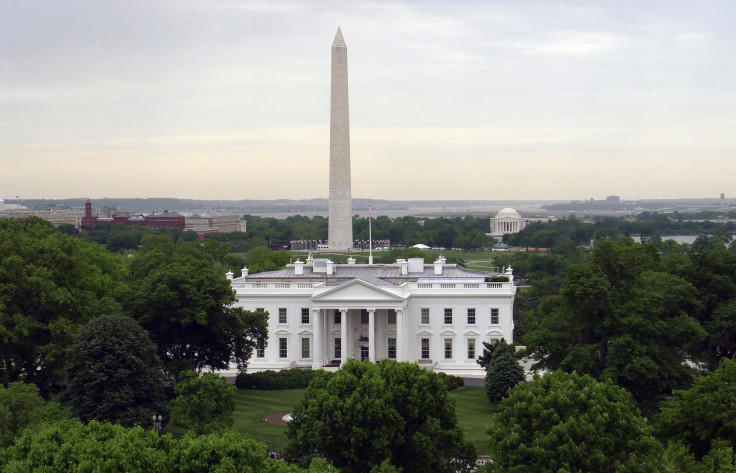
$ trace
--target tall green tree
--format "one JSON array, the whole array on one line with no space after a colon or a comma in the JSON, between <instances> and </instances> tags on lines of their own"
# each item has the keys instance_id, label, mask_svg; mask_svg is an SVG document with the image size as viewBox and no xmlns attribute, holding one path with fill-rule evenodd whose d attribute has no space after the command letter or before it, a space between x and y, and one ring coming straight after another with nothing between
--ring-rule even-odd
<instances>
[{"instance_id":1,"label":"tall green tree","mask_svg":"<svg viewBox=\"0 0 736 473\"><path fill-rule=\"evenodd\" d=\"M662 447L652 436L649 428L627 392L609 381L599 383L589 376L556 371L514 387L507 398L500 402L492 419L489 431L492 462L486 463L486 471L512 473L581 472L662 472L660 460Z\"/></svg>"},{"instance_id":2,"label":"tall green tree","mask_svg":"<svg viewBox=\"0 0 736 473\"><path fill-rule=\"evenodd\" d=\"M151 415L164 411L164 387L165 381L160 361L156 353L156 346L136 321L126 315L112 314L94 318L80 329L68 351L67 362L68 386L63 396L76 415L84 421L94 420L115 422L126 426L150 424Z\"/></svg>"},{"instance_id":3,"label":"tall green tree","mask_svg":"<svg viewBox=\"0 0 736 473\"><path fill-rule=\"evenodd\" d=\"M207 240L204 244L193 242L176 245L166 236L144 237L142 250L135 258L131 266L131 293L125 305L130 314L147 330L158 348L158 354L167 369L175 374L183 370L225 369L233 359L243 370L258 341L267 338L267 320L265 314L251 312L231 306L235 299L230 282L214 268L222 268L227 252L216 240Z\"/></svg>"},{"instance_id":4,"label":"tall green tree","mask_svg":"<svg viewBox=\"0 0 736 473\"><path fill-rule=\"evenodd\" d=\"M100 246L54 231L48 222L33 217L26 219L0 219L0 381L7 383L21 379L36 384L44 394L53 391L63 378L66 351L77 329L93 317L117 309L127 289L122 257L108 252Z\"/></svg>"},{"instance_id":5,"label":"tall green tree","mask_svg":"<svg viewBox=\"0 0 736 473\"><path fill-rule=\"evenodd\" d=\"M610 379L629 390L645 412L654 410L660 398L675 389L686 386L692 381L692 370L684 362L697 348L706 333L692 315L698 307L697 292L688 282L660 270L658 255L655 246L605 240L596 245L586 261L569 269L559 296L550 296L540 307L545 310L536 329L528 333L524 339L529 351L537 361L537 367L589 374L599 380Z\"/></svg>"},{"instance_id":6,"label":"tall green tree","mask_svg":"<svg viewBox=\"0 0 736 473\"><path fill-rule=\"evenodd\" d=\"M10 445L17 436L26 428L39 426L43 415L44 402L39 393L38 388L34 385L17 381L9 384L7 388L0 384L0 448Z\"/></svg>"},{"instance_id":7,"label":"tall green tree","mask_svg":"<svg viewBox=\"0 0 736 473\"><path fill-rule=\"evenodd\" d=\"M662 439L682 442L697 458L701 458L709 452L712 444L717 441L725 442L728 447L736 449L736 360L723 358L719 366L715 371L697 379L690 389L675 391L672 402L663 402L660 413L655 419L656 432Z\"/></svg>"},{"instance_id":8,"label":"tall green tree","mask_svg":"<svg viewBox=\"0 0 736 473\"><path fill-rule=\"evenodd\" d=\"M226 378L211 372L200 374L191 370L180 373L178 381L174 388L175 397L171 402L169 408L172 425L181 428L192 431L199 435L214 433L232 426L236 391L235 386L228 384Z\"/></svg>"},{"instance_id":9,"label":"tall green tree","mask_svg":"<svg viewBox=\"0 0 736 473\"><path fill-rule=\"evenodd\" d=\"M391 467L414 472L450 472L469 471L474 467L475 453L472 445L464 441L462 431L457 422L453 400L449 397L445 383L434 374L410 363L400 363L385 359L377 365L367 362L348 361L334 376L318 375L313 379L300 404L295 407L287 432L289 439L285 454L293 461L307 462L317 456L326 458L333 466L344 472L364 472L383 467L388 472Z\"/></svg>"},{"instance_id":10,"label":"tall green tree","mask_svg":"<svg viewBox=\"0 0 736 473\"><path fill-rule=\"evenodd\" d=\"M525 376L524 371L515 356L515 350L513 345L509 345L503 339L495 344L484 342L484 351L477 361L480 365L486 369L485 386L487 396L491 402L497 402L506 397L507 391L525 380Z\"/></svg>"}]
</instances>

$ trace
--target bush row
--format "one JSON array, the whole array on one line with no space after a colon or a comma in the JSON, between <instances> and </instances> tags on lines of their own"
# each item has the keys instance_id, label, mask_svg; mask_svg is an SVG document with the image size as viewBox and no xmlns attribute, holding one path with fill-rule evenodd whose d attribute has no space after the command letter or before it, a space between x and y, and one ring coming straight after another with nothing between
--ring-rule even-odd
<instances>
[{"instance_id":1,"label":"bush row","mask_svg":"<svg viewBox=\"0 0 736 473\"><path fill-rule=\"evenodd\" d=\"M317 371L313 370L299 369L296 368L278 371L268 370L260 372L239 374L236 379L236 386L240 389L273 390L301 388L307 387Z\"/></svg>"},{"instance_id":2,"label":"bush row","mask_svg":"<svg viewBox=\"0 0 736 473\"><path fill-rule=\"evenodd\" d=\"M449 375L442 372L438 372L437 374L439 378L445 382L447 386L448 391L454 390L464 386L464 378L453 375Z\"/></svg>"}]
</instances>

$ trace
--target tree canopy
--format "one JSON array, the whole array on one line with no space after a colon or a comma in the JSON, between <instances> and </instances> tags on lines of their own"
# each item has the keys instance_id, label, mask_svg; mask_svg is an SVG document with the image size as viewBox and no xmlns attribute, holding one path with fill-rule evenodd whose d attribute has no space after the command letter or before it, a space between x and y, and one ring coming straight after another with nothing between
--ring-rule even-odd
<instances>
[{"instance_id":1,"label":"tree canopy","mask_svg":"<svg viewBox=\"0 0 736 473\"><path fill-rule=\"evenodd\" d=\"M486 464L486 470L511 473L576 472L585 473L597 471L652 473L662 471L659 461L663 448L651 435L650 430L626 391L610 381L598 382L589 376L556 371L517 386L510 391L510 395L499 403L489 429L492 462Z\"/></svg>"},{"instance_id":2,"label":"tree canopy","mask_svg":"<svg viewBox=\"0 0 736 473\"><path fill-rule=\"evenodd\" d=\"M169 410L173 426L192 431L199 435L214 433L232 426L236 390L235 386L228 384L225 378L214 373L208 372L201 375L193 371L180 372L178 381L174 388L175 398L170 402Z\"/></svg>"},{"instance_id":3,"label":"tree canopy","mask_svg":"<svg viewBox=\"0 0 736 473\"><path fill-rule=\"evenodd\" d=\"M158 348L158 354L167 369L174 373L184 370L225 369L233 359L242 370L251 356L258 340L267 338L267 321L265 315L230 306L236 300L230 284L215 268L223 269L223 262L228 250L216 241L193 242L176 245L166 236L150 236L144 238L141 250L131 264L131 292L125 307L148 332Z\"/></svg>"},{"instance_id":4,"label":"tree canopy","mask_svg":"<svg viewBox=\"0 0 736 473\"><path fill-rule=\"evenodd\" d=\"M716 441L724 441L728 447L736 449L736 360L723 358L715 371L697 379L690 389L675 391L672 402L663 402L660 413L655 419L655 425L659 436L664 439L682 442L699 459L709 452L712 443Z\"/></svg>"},{"instance_id":5,"label":"tree canopy","mask_svg":"<svg viewBox=\"0 0 736 473\"><path fill-rule=\"evenodd\" d=\"M385 358L377 365L367 362L348 361L334 376L324 372L313 379L302 400L294 409L287 433L289 440L285 453L290 459L306 462L317 456L324 457L334 466L344 472L365 472L382 466L418 472L450 472L469 471L475 463L474 447L463 440L462 430L457 424L453 399L449 397L445 383L434 374L410 363L399 363Z\"/></svg>"},{"instance_id":6,"label":"tree canopy","mask_svg":"<svg viewBox=\"0 0 736 473\"><path fill-rule=\"evenodd\" d=\"M150 340L147 333L130 317L118 313L94 318L80 329L68 351L67 364L68 384L64 396L68 404L79 418L85 421L94 420L115 422L127 426L150 423L151 415L164 411L164 386L165 380L155 346Z\"/></svg>"},{"instance_id":7,"label":"tree canopy","mask_svg":"<svg viewBox=\"0 0 736 473\"><path fill-rule=\"evenodd\" d=\"M525 336L524 341L537 362L537 366L589 374L598 379L611 379L631 392L642 408L650 410L655 408L661 396L690 383L693 370L683 363L689 354L695 353L705 333L692 314L698 305L697 292L689 283L671 274L661 271L655 246L605 240L595 245L586 261L569 269L559 295L549 297L542 306L546 311L536 328Z\"/></svg>"},{"instance_id":8,"label":"tree canopy","mask_svg":"<svg viewBox=\"0 0 736 473\"><path fill-rule=\"evenodd\" d=\"M39 394L38 388L34 385L17 381L9 384L7 388L0 384L0 448L10 445L15 437L19 435L26 427L39 427L43 414L44 401Z\"/></svg>"},{"instance_id":9,"label":"tree canopy","mask_svg":"<svg viewBox=\"0 0 736 473\"><path fill-rule=\"evenodd\" d=\"M151 430L145 430L140 427L126 428L117 424L101 423L93 421L86 425L74 420L52 424L39 431L26 431L13 446L0 451L0 467L4 473L24 473L40 471L47 473L64 473L76 471L122 471L132 473L226 473L246 471L256 473L298 473L303 471L313 473L332 473L337 472L322 460L317 460L307 469L300 469L277 460L267 459L265 445L232 432L200 436L188 435L177 439L168 434L161 436Z\"/></svg>"},{"instance_id":10,"label":"tree canopy","mask_svg":"<svg viewBox=\"0 0 736 473\"><path fill-rule=\"evenodd\" d=\"M516 359L514 346L507 344L503 339L493 345L485 341L483 353L477 360L480 365L486 369L485 385L487 396L491 402L496 402L506 397L507 391L525 380L524 370Z\"/></svg>"},{"instance_id":11,"label":"tree canopy","mask_svg":"<svg viewBox=\"0 0 736 473\"><path fill-rule=\"evenodd\" d=\"M0 219L0 381L7 383L21 379L38 385L43 393L49 393L63 379L66 350L78 328L91 318L117 309L127 289L124 281L125 273L121 256L110 253L100 246L56 231L45 221L33 217L25 219Z\"/></svg>"}]
</instances>

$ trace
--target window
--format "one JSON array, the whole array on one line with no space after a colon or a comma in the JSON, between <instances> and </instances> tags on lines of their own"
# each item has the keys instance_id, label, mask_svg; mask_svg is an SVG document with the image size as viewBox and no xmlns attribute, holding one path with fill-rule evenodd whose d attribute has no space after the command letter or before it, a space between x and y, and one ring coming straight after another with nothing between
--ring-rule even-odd
<instances>
[{"instance_id":1,"label":"window","mask_svg":"<svg viewBox=\"0 0 736 473\"><path fill-rule=\"evenodd\" d=\"M264 358L265 356L265 339L263 338L259 338L257 342L256 349L256 357L259 358Z\"/></svg>"},{"instance_id":2,"label":"window","mask_svg":"<svg viewBox=\"0 0 736 473\"><path fill-rule=\"evenodd\" d=\"M301 341L301 358L306 359L311 358L310 351L310 339L308 338L302 338Z\"/></svg>"},{"instance_id":3,"label":"window","mask_svg":"<svg viewBox=\"0 0 736 473\"><path fill-rule=\"evenodd\" d=\"M282 358L287 358L288 354L287 345L287 338L279 338L279 357Z\"/></svg>"},{"instance_id":4,"label":"window","mask_svg":"<svg viewBox=\"0 0 736 473\"><path fill-rule=\"evenodd\" d=\"M361 324L369 324L369 314L367 310L363 309L362 311L361 309Z\"/></svg>"},{"instance_id":5,"label":"window","mask_svg":"<svg viewBox=\"0 0 736 473\"><path fill-rule=\"evenodd\" d=\"M444 358L447 359L452 359L452 339L448 338L444 340Z\"/></svg>"},{"instance_id":6,"label":"window","mask_svg":"<svg viewBox=\"0 0 736 473\"><path fill-rule=\"evenodd\" d=\"M468 359L475 359L476 355L476 340L474 339L468 339L467 342L467 349L468 347L467 355Z\"/></svg>"},{"instance_id":7,"label":"window","mask_svg":"<svg viewBox=\"0 0 736 473\"><path fill-rule=\"evenodd\" d=\"M341 338L335 338L334 341L334 358L336 359L340 359L342 358L341 349Z\"/></svg>"},{"instance_id":8,"label":"window","mask_svg":"<svg viewBox=\"0 0 736 473\"><path fill-rule=\"evenodd\" d=\"M427 338L422 338L421 341L421 359L429 359L430 352L429 351L429 339Z\"/></svg>"},{"instance_id":9,"label":"window","mask_svg":"<svg viewBox=\"0 0 736 473\"><path fill-rule=\"evenodd\" d=\"M263 308L256 308L255 311L258 312L265 312L265 309Z\"/></svg>"},{"instance_id":10,"label":"window","mask_svg":"<svg viewBox=\"0 0 736 473\"><path fill-rule=\"evenodd\" d=\"M493 326L499 324L499 309L497 308L492 308L490 309L491 313L490 322Z\"/></svg>"},{"instance_id":11,"label":"window","mask_svg":"<svg viewBox=\"0 0 736 473\"><path fill-rule=\"evenodd\" d=\"M444 324L447 325L452 325L453 321L453 309L451 308L445 308L444 311Z\"/></svg>"},{"instance_id":12,"label":"window","mask_svg":"<svg viewBox=\"0 0 736 473\"><path fill-rule=\"evenodd\" d=\"M338 310L334 310L334 324L341 324L341 312Z\"/></svg>"},{"instance_id":13,"label":"window","mask_svg":"<svg viewBox=\"0 0 736 473\"><path fill-rule=\"evenodd\" d=\"M310 323L310 319L309 308L302 308L301 311L301 323L304 324L308 324Z\"/></svg>"},{"instance_id":14,"label":"window","mask_svg":"<svg viewBox=\"0 0 736 473\"><path fill-rule=\"evenodd\" d=\"M396 311L393 309L388 309L387 321L389 325L396 325Z\"/></svg>"},{"instance_id":15,"label":"window","mask_svg":"<svg viewBox=\"0 0 736 473\"><path fill-rule=\"evenodd\" d=\"M279 324L286 324L287 322L287 309L285 308L280 308L278 309L279 313Z\"/></svg>"},{"instance_id":16,"label":"window","mask_svg":"<svg viewBox=\"0 0 736 473\"><path fill-rule=\"evenodd\" d=\"M421 311L421 319L420 323L423 324L429 324L429 308L422 308Z\"/></svg>"},{"instance_id":17,"label":"window","mask_svg":"<svg viewBox=\"0 0 736 473\"><path fill-rule=\"evenodd\" d=\"M470 325L476 325L475 308L468 308L467 311L467 324Z\"/></svg>"},{"instance_id":18,"label":"window","mask_svg":"<svg viewBox=\"0 0 736 473\"><path fill-rule=\"evenodd\" d=\"M387 355L389 359L396 359L396 338L388 338L388 346Z\"/></svg>"}]
</instances>

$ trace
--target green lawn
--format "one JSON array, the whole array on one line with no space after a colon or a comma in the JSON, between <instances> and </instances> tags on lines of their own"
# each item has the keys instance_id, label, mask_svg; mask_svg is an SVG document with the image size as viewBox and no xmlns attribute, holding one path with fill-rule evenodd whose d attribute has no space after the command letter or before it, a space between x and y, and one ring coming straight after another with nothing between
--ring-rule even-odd
<instances>
[{"instance_id":1,"label":"green lawn","mask_svg":"<svg viewBox=\"0 0 736 473\"><path fill-rule=\"evenodd\" d=\"M240 433L268 444L273 449L281 449L286 441L286 428L266 423L263 419L268 415L273 413L291 410L301 399L305 390L301 389L265 391L240 389L237 394L234 427ZM468 387L450 393L452 397L456 399L456 410L459 423L464 430L465 438L474 444L479 454L487 453L487 437L486 432L494 406L488 402L484 387Z\"/></svg>"},{"instance_id":2,"label":"green lawn","mask_svg":"<svg viewBox=\"0 0 736 473\"><path fill-rule=\"evenodd\" d=\"M236 405L234 417L234 429L242 434L266 443L273 449L280 450L286 442L286 428L270 424L262 420L268 415L278 412L289 411L302 399L305 389L277 390L266 391L262 390L249 390L239 389L236 396Z\"/></svg>"},{"instance_id":3,"label":"green lawn","mask_svg":"<svg viewBox=\"0 0 736 473\"><path fill-rule=\"evenodd\" d=\"M489 426L491 417L495 409L495 404L489 403L484 386L473 386L458 390L453 391L449 394L456 400L456 414L460 425L464 430L464 435L465 439L473 443L479 455L488 453L488 437L486 432Z\"/></svg>"}]
</instances>

